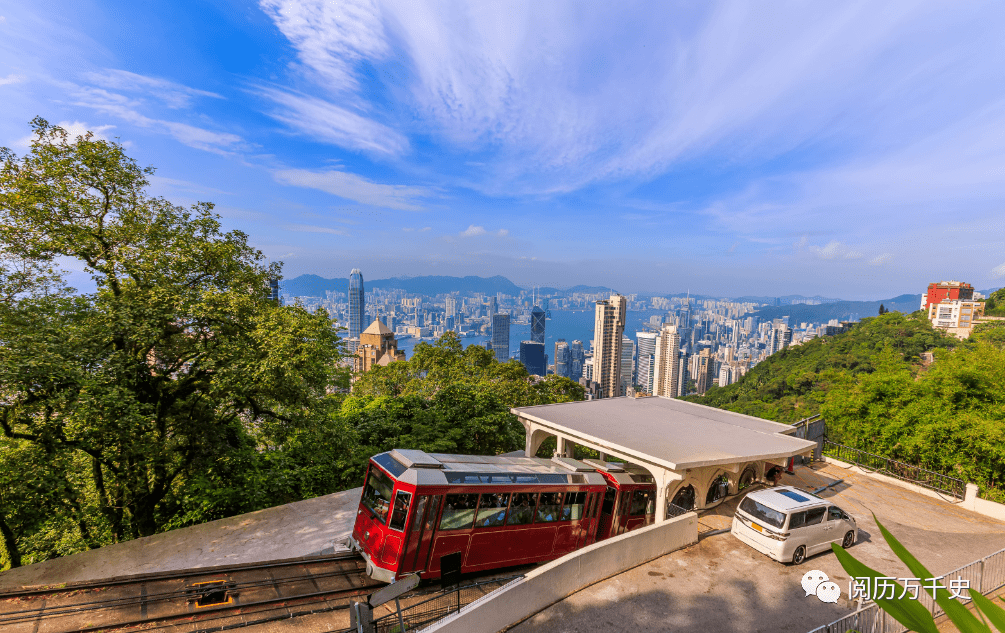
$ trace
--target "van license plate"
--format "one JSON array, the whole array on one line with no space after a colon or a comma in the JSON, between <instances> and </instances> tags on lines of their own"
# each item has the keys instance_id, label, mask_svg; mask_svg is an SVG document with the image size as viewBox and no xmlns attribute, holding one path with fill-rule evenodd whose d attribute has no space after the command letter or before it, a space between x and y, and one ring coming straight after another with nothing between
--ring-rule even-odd
<instances>
[{"instance_id":1,"label":"van license plate","mask_svg":"<svg viewBox=\"0 0 1005 633\"><path fill-rule=\"evenodd\" d=\"M763 528L759 525L755 523L752 523L751 525L753 529L759 532L763 532Z\"/></svg>"}]
</instances>

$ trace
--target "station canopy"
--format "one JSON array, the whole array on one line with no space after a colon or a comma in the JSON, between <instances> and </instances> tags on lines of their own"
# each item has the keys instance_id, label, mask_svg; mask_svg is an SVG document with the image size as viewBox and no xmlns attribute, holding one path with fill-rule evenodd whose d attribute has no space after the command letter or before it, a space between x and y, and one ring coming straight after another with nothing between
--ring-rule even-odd
<instances>
[{"instance_id":1,"label":"station canopy","mask_svg":"<svg viewBox=\"0 0 1005 633\"><path fill-rule=\"evenodd\" d=\"M662 397L614 398L516 408L510 410L520 418L533 423L537 430L599 447L676 471L705 466L726 465L759 460L776 460L809 453L817 443L787 435L795 431L794 427L746 415L675 399Z\"/></svg>"}]
</instances>

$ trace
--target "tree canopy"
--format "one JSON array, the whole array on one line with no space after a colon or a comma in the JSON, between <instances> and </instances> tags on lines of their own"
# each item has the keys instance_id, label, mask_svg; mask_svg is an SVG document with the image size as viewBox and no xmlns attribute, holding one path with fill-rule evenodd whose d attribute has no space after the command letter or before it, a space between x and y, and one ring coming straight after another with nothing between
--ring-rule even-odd
<instances>
[{"instance_id":1,"label":"tree canopy","mask_svg":"<svg viewBox=\"0 0 1005 633\"><path fill-rule=\"evenodd\" d=\"M910 463L977 483L986 497L1005 502L1005 361L1005 322L980 324L968 340L960 341L933 328L921 312L908 316L893 312L865 320L846 333L817 339L776 353L756 366L736 384L710 391L703 397L690 397L692 401L789 423L816 413L822 414L830 440ZM934 362L926 362L921 355L932 351Z\"/></svg>"},{"instance_id":2,"label":"tree canopy","mask_svg":"<svg viewBox=\"0 0 1005 633\"><path fill-rule=\"evenodd\" d=\"M153 169L139 167L118 144L86 135L71 139L65 131L36 118L30 152L20 159L5 147L0 152L0 247L4 261L0 274L0 527L6 564L14 565L156 532L171 525L199 521L269 504L276 499L246 486L302 434L329 420L337 403L329 392L347 384L342 342L327 315L274 304L267 296L268 281L280 274L279 264L269 265L241 231L224 232L209 202L183 208L144 192ZM95 280L96 292L79 294L66 286L59 262L74 260Z\"/></svg>"}]
</instances>

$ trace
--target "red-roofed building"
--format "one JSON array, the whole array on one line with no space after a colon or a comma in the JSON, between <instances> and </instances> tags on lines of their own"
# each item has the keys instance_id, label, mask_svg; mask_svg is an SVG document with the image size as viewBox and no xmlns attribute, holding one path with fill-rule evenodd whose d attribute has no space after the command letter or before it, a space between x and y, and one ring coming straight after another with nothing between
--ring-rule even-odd
<instances>
[{"instance_id":1,"label":"red-roofed building","mask_svg":"<svg viewBox=\"0 0 1005 633\"><path fill-rule=\"evenodd\" d=\"M945 300L953 301L962 300L966 301L973 300L974 290L970 284L964 282L954 281L943 281L930 283L927 290L927 294L923 295L921 309L928 313L929 309L932 304L938 304Z\"/></svg>"}]
</instances>

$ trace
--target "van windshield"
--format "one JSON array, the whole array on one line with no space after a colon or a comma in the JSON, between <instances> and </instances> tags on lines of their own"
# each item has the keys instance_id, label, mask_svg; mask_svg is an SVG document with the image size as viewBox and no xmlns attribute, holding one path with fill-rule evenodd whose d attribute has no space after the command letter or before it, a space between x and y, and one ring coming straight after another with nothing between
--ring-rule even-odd
<instances>
[{"instance_id":1,"label":"van windshield","mask_svg":"<svg viewBox=\"0 0 1005 633\"><path fill-rule=\"evenodd\" d=\"M739 507L743 512L770 526L781 529L785 519L785 515L778 511L763 505L749 497L744 498Z\"/></svg>"}]
</instances>

